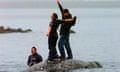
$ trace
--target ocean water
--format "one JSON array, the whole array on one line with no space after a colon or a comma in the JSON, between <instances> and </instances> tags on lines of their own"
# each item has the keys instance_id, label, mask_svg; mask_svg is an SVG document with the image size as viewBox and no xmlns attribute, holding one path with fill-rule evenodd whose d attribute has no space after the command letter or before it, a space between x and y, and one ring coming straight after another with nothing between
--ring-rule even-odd
<instances>
[{"instance_id":1,"label":"ocean water","mask_svg":"<svg viewBox=\"0 0 120 72\"><path fill-rule=\"evenodd\" d=\"M81 69L70 71L67 72L120 72L120 55L119 57L120 51L120 9L118 8L72 8L74 9L70 9L71 13L78 18L76 24L72 29L76 31L76 34L71 34L71 38L70 38L72 50L73 51L74 59L86 61L96 61L100 62L103 66L103 68L99 69ZM61 18L60 13L58 9L0 9L0 26L4 26L5 28L9 27L14 28L32 29L34 31L27 33L18 33L0 34L0 72L21 72L27 69L28 67L26 63L27 61L28 55L30 55L30 50L32 46L36 46L38 49L38 53L42 55L44 60L47 59L48 53L48 47L46 34L48 25L50 21L50 16L52 12L57 12L59 16L59 18Z\"/></svg>"}]
</instances>

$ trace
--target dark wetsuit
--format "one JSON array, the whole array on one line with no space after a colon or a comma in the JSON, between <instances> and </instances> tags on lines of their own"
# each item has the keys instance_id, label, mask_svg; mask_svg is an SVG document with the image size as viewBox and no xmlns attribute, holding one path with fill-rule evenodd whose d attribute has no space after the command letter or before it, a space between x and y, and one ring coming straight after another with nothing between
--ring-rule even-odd
<instances>
[{"instance_id":1,"label":"dark wetsuit","mask_svg":"<svg viewBox=\"0 0 120 72\"><path fill-rule=\"evenodd\" d=\"M60 20L54 20L50 22L49 26L51 27L51 31L49 37L48 38L49 52L48 60L52 60L57 58L58 56L56 49L56 45L58 37L57 28L58 30L59 24L64 23L64 21Z\"/></svg>"},{"instance_id":2,"label":"dark wetsuit","mask_svg":"<svg viewBox=\"0 0 120 72\"><path fill-rule=\"evenodd\" d=\"M42 60L42 56L40 56L40 55L36 53L37 54L31 55L28 57L27 65L31 66L38 63L42 62L43 58Z\"/></svg>"},{"instance_id":3,"label":"dark wetsuit","mask_svg":"<svg viewBox=\"0 0 120 72\"><path fill-rule=\"evenodd\" d=\"M65 55L64 46L67 51L68 57L69 58L73 58L73 57L70 45L69 41L69 37L70 33L69 33L72 26L75 24L76 19L75 17L74 21L68 23L64 23L61 25L60 32L60 38L58 46L60 51L61 57L64 58L65 58ZM72 18L72 16L70 13L68 16L64 16L64 10L60 3L58 1L58 5L62 15L62 19L68 19Z\"/></svg>"}]
</instances>

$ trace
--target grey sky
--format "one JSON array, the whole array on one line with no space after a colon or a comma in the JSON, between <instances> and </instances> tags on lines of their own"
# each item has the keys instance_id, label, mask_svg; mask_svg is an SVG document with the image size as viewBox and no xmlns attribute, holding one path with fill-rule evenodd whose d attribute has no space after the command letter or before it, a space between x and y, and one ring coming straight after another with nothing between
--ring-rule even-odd
<instances>
[{"instance_id":1,"label":"grey sky","mask_svg":"<svg viewBox=\"0 0 120 72\"><path fill-rule=\"evenodd\" d=\"M0 0L0 2L12 2L10 1L15 2L21 2L24 1L22 2L29 1L56 1L54 0ZM120 1L120 0L73 0L76 1ZM63 1L74 1L72 0L60 0Z\"/></svg>"},{"instance_id":2,"label":"grey sky","mask_svg":"<svg viewBox=\"0 0 120 72\"><path fill-rule=\"evenodd\" d=\"M55 8L56 6L56 0L0 0L0 8ZM73 0L75 1L71 0L60 0L65 7L77 8L84 7L88 7L86 8L91 7L89 8L94 7L108 7L106 8L111 7L109 8L114 7L114 8L118 7L116 8L120 7L120 0Z\"/></svg>"}]
</instances>

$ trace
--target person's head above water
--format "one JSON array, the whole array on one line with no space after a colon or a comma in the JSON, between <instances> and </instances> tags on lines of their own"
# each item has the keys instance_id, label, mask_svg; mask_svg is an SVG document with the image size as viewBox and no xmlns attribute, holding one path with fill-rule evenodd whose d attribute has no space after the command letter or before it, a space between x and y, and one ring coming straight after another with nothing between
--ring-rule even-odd
<instances>
[{"instance_id":1,"label":"person's head above water","mask_svg":"<svg viewBox=\"0 0 120 72\"><path fill-rule=\"evenodd\" d=\"M51 18L51 20L54 20L58 19L58 15L56 13L52 13Z\"/></svg>"},{"instance_id":2,"label":"person's head above water","mask_svg":"<svg viewBox=\"0 0 120 72\"><path fill-rule=\"evenodd\" d=\"M36 47L32 47L31 50L32 55L33 55L37 53L37 48Z\"/></svg>"}]
</instances>

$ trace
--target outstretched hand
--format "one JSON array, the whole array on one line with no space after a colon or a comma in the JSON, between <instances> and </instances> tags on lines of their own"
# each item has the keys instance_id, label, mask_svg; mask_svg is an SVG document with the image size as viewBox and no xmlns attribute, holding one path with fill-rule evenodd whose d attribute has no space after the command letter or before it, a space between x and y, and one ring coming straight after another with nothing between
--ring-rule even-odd
<instances>
[{"instance_id":1,"label":"outstretched hand","mask_svg":"<svg viewBox=\"0 0 120 72\"><path fill-rule=\"evenodd\" d=\"M55 0L57 1L58 4L59 2L59 0Z\"/></svg>"}]
</instances>

